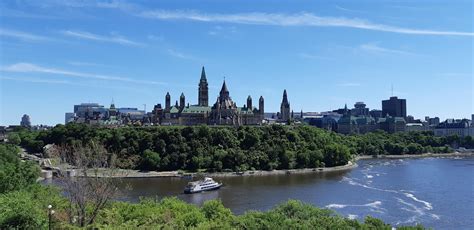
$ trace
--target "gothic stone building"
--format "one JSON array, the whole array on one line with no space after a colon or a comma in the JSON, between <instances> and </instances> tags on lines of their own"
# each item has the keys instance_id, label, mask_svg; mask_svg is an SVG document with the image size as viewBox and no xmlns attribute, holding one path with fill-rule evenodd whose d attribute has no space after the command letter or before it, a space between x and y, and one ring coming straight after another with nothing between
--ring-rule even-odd
<instances>
[{"instance_id":1,"label":"gothic stone building","mask_svg":"<svg viewBox=\"0 0 474 230\"><path fill-rule=\"evenodd\" d=\"M174 106L171 106L171 97L168 92L165 98L165 106L163 109L160 103L154 106L153 113L153 123L164 125L196 125L200 124L219 125L232 125L236 126L243 125L260 125L264 118L264 99L260 96L259 103L259 108L253 107L251 95L247 99L247 104L240 108L231 100L230 93L224 80L219 96L213 106L209 108L209 95L208 84L204 67L203 66L199 83L198 94L198 105L186 105L185 95L181 93L179 104L177 100Z\"/></svg>"}]
</instances>

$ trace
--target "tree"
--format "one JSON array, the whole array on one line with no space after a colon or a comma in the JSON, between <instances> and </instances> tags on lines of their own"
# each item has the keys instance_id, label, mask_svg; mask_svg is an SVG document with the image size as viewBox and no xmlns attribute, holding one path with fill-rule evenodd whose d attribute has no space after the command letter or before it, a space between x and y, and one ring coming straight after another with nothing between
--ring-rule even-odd
<instances>
[{"instance_id":1,"label":"tree","mask_svg":"<svg viewBox=\"0 0 474 230\"><path fill-rule=\"evenodd\" d=\"M160 163L161 159L159 154L148 149L143 152L141 167L142 168L148 170L155 170L159 168Z\"/></svg>"},{"instance_id":2,"label":"tree","mask_svg":"<svg viewBox=\"0 0 474 230\"><path fill-rule=\"evenodd\" d=\"M61 170L61 181L64 189L69 201L69 208L68 213L70 221L73 224L77 218L77 224L82 227L92 224L101 210L105 207L108 202L118 194L117 182L119 183L118 179L111 178L117 175L114 164L111 160L111 154L107 152L103 146L92 142L85 145L80 145L66 146L60 149L59 153L63 163L73 165L80 177L76 178L68 177L65 172L69 169L64 167Z\"/></svg>"},{"instance_id":3,"label":"tree","mask_svg":"<svg viewBox=\"0 0 474 230\"><path fill-rule=\"evenodd\" d=\"M19 135L19 134L16 133L12 133L8 135L8 143L15 145L19 145L21 143L21 139Z\"/></svg>"}]
</instances>

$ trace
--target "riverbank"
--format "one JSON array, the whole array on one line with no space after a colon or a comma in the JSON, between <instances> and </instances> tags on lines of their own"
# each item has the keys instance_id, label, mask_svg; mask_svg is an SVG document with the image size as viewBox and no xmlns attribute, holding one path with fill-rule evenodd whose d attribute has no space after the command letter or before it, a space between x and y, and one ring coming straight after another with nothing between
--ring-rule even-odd
<instances>
[{"instance_id":1,"label":"riverbank","mask_svg":"<svg viewBox=\"0 0 474 230\"><path fill-rule=\"evenodd\" d=\"M341 171L349 170L358 166L355 162L350 161L348 164L341 166L322 168L291 169L285 170L271 170L273 171L258 170L239 172L222 172L208 173L204 172L194 173L184 173L177 171L166 171L162 172L150 171L128 170L124 169L116 169L112 171L104 169L92 170L88 171L88 174L104 178L155 178L178 177L194 177L201 176L221 178L224 177L249 176L257 176L280 175L300 174L313 173L323 173ZM79 174L76 175L80 176Z\"/></svg>"},{"instance_id":2,"label":"riverbank","mask_svg":"<svg viewBox=\"0 0 474 230\"><path fill-rule=\"evenodd\" d=\"M395 155L376 155L378 156L366 155L358 156L356 157L356 161L360 160L369 159L396 159L417 158L426 158L437 157L435 158L442 157L474 157L474 152L469 152L461 153L458 152L454 153L435 153L415 154Z\"/></svg>"},{"instance_id":3,"label":"riverbank","mask_svg":"<svg viewBox=\"0 0 474 230\"><path fill-rule=\"evenodd\" d=\"M359 160L374 159L396 159L419 158L442 157L474 157L474 152L470 152L466 153L429 153L423 154L401 155L381 155L375 156L367 155L357 156L353 162L350 160L348 164L341 166L318 168L292 169L282 170L273 170L269 171L263 170L256 170L240 172L219 172L209 173L205 172L189 173L185 173L178 171L163 171L159 172L155 171L146 171L122 169L114 169L113 171L105 169L89 170L87 174L103 178L155 178L178 177L199 177L203 176L220 178L225 177L250 176L260 176L283 175L299 174L318 173L323 173L343 171L350 170L358 166L356 162ZM76 175L80 177L80 173L76 172Z\"/></svg>"}]
</instances>

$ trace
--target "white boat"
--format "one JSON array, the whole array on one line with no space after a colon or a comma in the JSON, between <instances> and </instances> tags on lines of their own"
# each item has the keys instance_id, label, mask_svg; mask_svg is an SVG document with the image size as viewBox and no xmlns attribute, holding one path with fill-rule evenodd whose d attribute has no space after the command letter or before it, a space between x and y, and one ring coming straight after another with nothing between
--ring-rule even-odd
<instances>
[{"instance_id":1,"label":"white boat","mask_svg":"<svg viewBox=\"0 0 474 230\"><path fill-rule=\"evenodd\" d=\"M205 191L215 190L219 189L222 185L222 183L219 183L210 178L207 177L202 180L188 183L188 184L185 188L184 192L187 194L198 193Z\"/></svg>"}]
</instances>

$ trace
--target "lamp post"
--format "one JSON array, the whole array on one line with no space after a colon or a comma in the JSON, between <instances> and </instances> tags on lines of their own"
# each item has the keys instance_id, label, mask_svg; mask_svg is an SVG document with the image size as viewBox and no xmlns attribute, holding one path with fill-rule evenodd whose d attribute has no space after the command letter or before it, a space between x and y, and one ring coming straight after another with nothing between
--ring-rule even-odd
<instances>
[{"instance_id":1,"label":"lamp post","mask_svg":"<svg viewBox=\"0 0 474 230\"><path fill-rule=\"evenodd\" d=\"M48 229L51 230L52 228L51 223L52 225L52 215L56 214L55 213L55 211L51 209L53 208L52 205L48 205Z\"/></svg>"}]
</instances>

